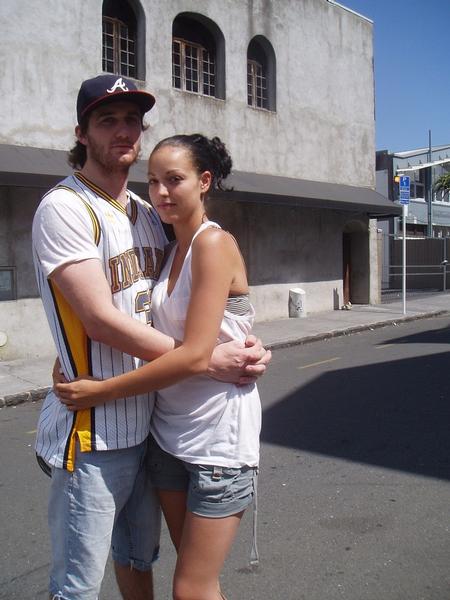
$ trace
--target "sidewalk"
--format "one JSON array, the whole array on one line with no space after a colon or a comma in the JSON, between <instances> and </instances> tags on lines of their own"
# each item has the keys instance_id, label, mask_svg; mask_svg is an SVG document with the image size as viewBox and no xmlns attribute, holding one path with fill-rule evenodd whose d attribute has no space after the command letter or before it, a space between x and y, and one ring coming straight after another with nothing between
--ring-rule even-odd
<instances>
[{"instance_id":1,"label":"sidewalk","mask_svg":"<svg viewBox=\"0 0 450 600\"><path fill-rule=\"evenodd\" d=\"M450 313L450 292L429 294L424 293L407 299L407 312L404 316L402 299L382 305L356 305L350 310L337 310L311 314L305 318L276 320L255 324L254 333L262 339L267 348L276 349L357 332L407 321ZM40 400L44 397L51 382L51 373L54 357L45 357L33 360L0 361L0 407L16 405L23 402Z\"/></svg>"}]
</instances>

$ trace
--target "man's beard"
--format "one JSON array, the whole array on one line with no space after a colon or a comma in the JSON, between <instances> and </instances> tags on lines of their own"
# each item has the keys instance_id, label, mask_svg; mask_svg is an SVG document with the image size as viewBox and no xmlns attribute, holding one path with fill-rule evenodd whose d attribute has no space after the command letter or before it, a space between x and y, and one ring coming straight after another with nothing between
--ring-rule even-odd
<instances>
[{"instance_id":1,"label":"man's beard","mask_svg":"<svg viewBox=\"0 0 450 600\"><path fill-rule=\"evenodd\" d=\"M97 165L103 171L108 174L117 173L127 173L132 165L137 162L140 150L139 145L135 152L133 148L134 157L130 161L128 152L128 154L125 161L125 156L117 158L110 155L98 144L93 139L88 136L89 159Z\"/></svg>"}]
</instances>

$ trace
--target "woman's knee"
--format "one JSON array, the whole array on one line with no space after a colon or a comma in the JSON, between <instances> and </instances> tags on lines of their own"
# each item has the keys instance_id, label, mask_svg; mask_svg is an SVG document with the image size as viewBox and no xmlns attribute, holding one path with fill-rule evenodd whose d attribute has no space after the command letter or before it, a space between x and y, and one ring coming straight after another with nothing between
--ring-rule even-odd
<instances>
[{"instance_id":1,"label":"woman's knee","mask_svg":"<svg viewBox=\"0 0 450 600\"><path fill-rule=\"evenodd\" d=\"M218 582L212 585L199 583L189 578L179 578L175 577L173 585L173 600L220 600L221 596L218 587Z\"/></svg>"}]
</instances>

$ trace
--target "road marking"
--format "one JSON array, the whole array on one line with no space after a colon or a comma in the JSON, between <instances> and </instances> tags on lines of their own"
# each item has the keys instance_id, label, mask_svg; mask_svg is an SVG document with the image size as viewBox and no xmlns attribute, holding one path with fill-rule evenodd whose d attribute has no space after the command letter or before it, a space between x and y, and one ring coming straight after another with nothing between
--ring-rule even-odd
<instances>
[{"instance_id":1,"label":"road marking","mask_svg":"<svg viewBox=\"0 0 450 600\"><path fill-rule=\"evenodd\" d=\"M37 433L37 429L34 429L36 430L32 430L25 433L32 435L30 434L34 434Z\"/></svg>"},{"instance_id":2,"label":"road marking","mask_svg":"<svg viewBox=\"0 0 450 600\"><path fill-rule=\"evenodd\" d=\"M329 359L328 359L321 361L320 361L306 365L304 365L297 368L301 369L304 369L317 366L335 361L340 360L340 357L334 357Z\"/></svg>"},{"instance_id":3,"label":"road marking","mask_svg":"<svg viewBox=\"0 0 450 600\"><path fill-rule=\"evenodd\" d=\"M394 346L396 344L379 344L381 345L376 345L375 348L378 349L382 349L388 347Z\"/></svg>"}]
</instances>

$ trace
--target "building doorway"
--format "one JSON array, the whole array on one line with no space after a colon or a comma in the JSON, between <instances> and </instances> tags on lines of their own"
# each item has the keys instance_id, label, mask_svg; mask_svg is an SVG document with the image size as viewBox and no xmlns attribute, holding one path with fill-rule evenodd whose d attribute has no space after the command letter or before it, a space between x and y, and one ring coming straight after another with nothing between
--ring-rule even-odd
<instances>
[{"instance_id":1,"label":"building doorway","mask_svg":"<svg viewBox=\"0 0 450 600\"><path fill-rule=\"evenodd\" d=\"M343 233L342 244L343 268L343 303L344 307L348 307L352 304L364 304L369 303L369 286L370 278L369 241L368 224L358 220L353 220L345 225Z\"/></svg>"},{"instance_id":2,"label":"building doorway","mask_svg":"<svg viewBox=\"0 0 450 600\"><path fill-rule=\"evenodd\" d=\"M343 302L344 306L348 306L351 301L351 234L343 232Z\"/></svg>"}]
</instances>

